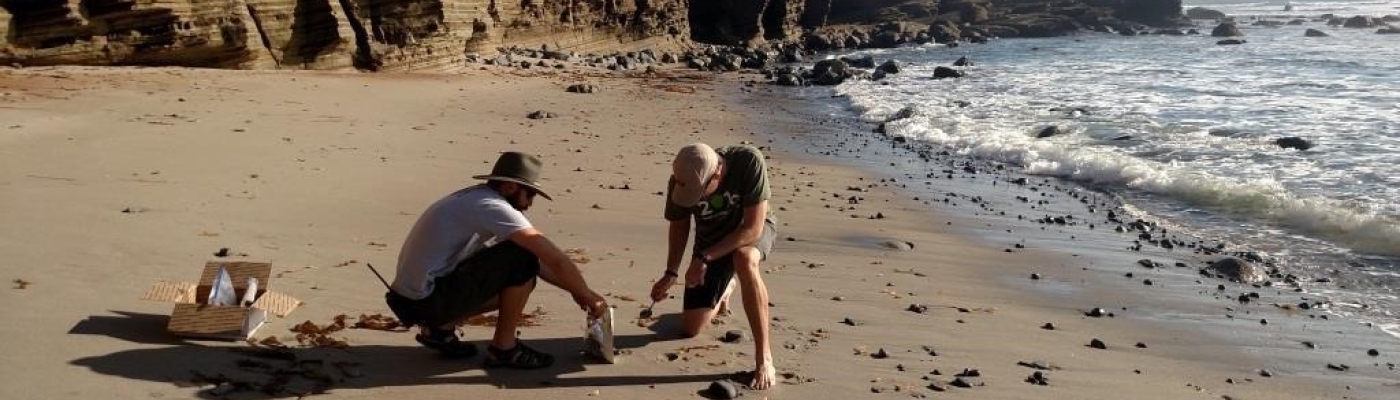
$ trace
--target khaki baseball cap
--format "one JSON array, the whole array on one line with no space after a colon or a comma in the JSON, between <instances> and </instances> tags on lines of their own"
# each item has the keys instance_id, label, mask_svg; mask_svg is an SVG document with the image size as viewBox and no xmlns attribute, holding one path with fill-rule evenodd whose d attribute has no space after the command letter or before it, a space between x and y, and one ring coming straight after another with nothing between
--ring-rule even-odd
<instances>
[{"instance_id":1,"label":"khaki baseball cap","mask_svg":"<svg viewBox=\"0 0 1400 400\"><path fill-rule=\"evenodd\" d=\"M677 153L672 165L675 184L671 194L671 201L675 204L688 207L697 204L701 199L707 181L712 178L717 171L719 164L719 155L713 148L703 143L695 143L682 147Z\"/></svg>"}]
</instances>

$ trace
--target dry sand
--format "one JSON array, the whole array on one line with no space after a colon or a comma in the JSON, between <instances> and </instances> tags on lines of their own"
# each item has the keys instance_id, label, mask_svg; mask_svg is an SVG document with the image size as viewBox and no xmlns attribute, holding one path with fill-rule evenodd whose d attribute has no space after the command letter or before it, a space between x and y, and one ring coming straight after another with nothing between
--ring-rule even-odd
<instances>
[{"instance_id":1,"label":"dry sand","mask_svg":"<svg viewBox=\"0 0 1400 400\"><path fill-rule=\"evenodd\" d=\"M783 385L745 398L795 399L930 396L1009 399L1382 398L1400 391L1394 373L1364 372L1358 377L1286 365L1270 379L1257 375L1269 363L1267 347L1250 348L1145 318L1086 318L1082 309L1133 302L1130 291L1105 289L1068 254L1029 250L1010 253L956 231L952 224L977 224L974 215L938 215L872 173L796 147L804 134L822 134L804 119L742 105L738 82L712 75L679 73L663 78L621 78L584 74L524 76L508 71L473 71L458 75L255 72L167 69L48 68L0 71L0 278L13 283L1 292L5 362L0 365L0 398L295 398L328 376L326 398L692 398L712 380L752 367L751 343L724 344L716 339L730 329L748 330L740 310L694 340L668 334L680 300L658 304L659 321L635 321L651 282L661 275L665 245L661 195L673 149L699 139L719 146L749 141L768 152L781 239L764 268L774 307L773 349ZM555 367L533 372L483 370L478 360L445 360L414 344L411 334L351 328L330 335L349 344L345 349L299 347L290 328L304 321L327 325L335 316L386 313L380 284L364 266L367 262L390 274L404 236L422 208L488 170L498 151L534 152L546 160L545 182L557 201L540 201L526 214L559 245L576 250L591 285L616 305L620 364L603 366L577 356L583 319L565 293L548 286L536 292L528 309L540 308L539 325L522 328L522 339L562 357ZM197 280L198 269L223 247L236 259L273 262L272 288L306 301L287 319L274 319L257 334L290 343L302 364L286 385L263 386L286 361L261 359L233 351L248 344L174 339L163 331L171 305L138 300L151 282ZM1057 296L1023 289L1030 272L1044 273L1084 289ZM197 376L220 376L256 383L243 392L199 384ZM1054 363L1047 387L1023 382L1034 372L1017 361ZM978 369L985 385L965 390L948 384L964 368ZM600 86L598 94L565 94L565 85L582 81ZM485 341L491 328L464 327L467 340ZM526 119L536 109L558 113L556 119ZM913 242L913 250L889 249L887 241ZM1109 343L1106 351L1085 346L1093 337ZM923 314L906 310L912 303L929 307ZM932 382L948 389L940 394L926 387Z\"/></svg>"}]
</instances>

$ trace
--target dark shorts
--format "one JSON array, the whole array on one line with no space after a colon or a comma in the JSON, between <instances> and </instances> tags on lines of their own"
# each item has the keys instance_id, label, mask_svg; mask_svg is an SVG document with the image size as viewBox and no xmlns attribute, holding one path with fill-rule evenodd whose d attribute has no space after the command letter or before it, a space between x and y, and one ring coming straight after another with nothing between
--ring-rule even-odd
<instances>
[{"instance_id":1,"label":"dark shorts","mask_svg":"<svg viewBox=\"0 0 1400 400\"><path fill-rule=\"evenodd\" d=\"M703 284L699 286L685 289L684 293L683 310L702 309L713 309L719 304L735 274L733 262L733 252L726 255L710 261L707 265ZM760 260L766 260L770 253L776 238L776 229L771 221L766 221L763 232L757 242L753 245L761 254Z\"/></svg>"},{"instance_id":2,"label":"dark shorts","mask_svg":"<svg viewBox=\"0 0 1400 400\"><path fill-rule=\"evenodd\" d=\"M390 290L386 295L386 301L393 312L406 324L436 327L455 322L467 316L497 297L503 289L532 282L539 274L540 265L537 256L513 242L506 241L480 251L459 263L452 272L435 280L433 291L429 296L421 300L412 300Z\"/></svg>"}]
</instances>

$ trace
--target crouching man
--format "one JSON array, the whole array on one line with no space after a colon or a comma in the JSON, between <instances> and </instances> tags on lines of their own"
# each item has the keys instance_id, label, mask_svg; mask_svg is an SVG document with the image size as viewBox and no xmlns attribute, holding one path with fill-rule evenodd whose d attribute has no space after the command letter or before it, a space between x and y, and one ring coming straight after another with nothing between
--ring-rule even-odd
<instances>
[{"instance_id":1,"label":"crouching man","mask_svg":"<svg viewBox=\"0 0 1400 400\"><path fill-rule=\"evenodd\" d=\"M664 300L678 277L693 220L696 234L692 255L686 262L682 331L685 336L692 337L699 334L721 310L726 309L736 276L743 299L743 305L754 339L756 363L750 387L757 390L766 390L775 383L775 370L769 344L769 298L758 264L770 254L776 233L768 207L770 194L765 161L759 150L748 146L727 147L716 150L702 142L682 147L674 159L664 215L669 222L667 264L663 275L654 286L650 295L654 301Z\"/></svg>"},{"instance_id":2,"label":"crouching man","mask_svg":"<svg viewBox=\"0 0 1400 400\"><path fill-rule=\"evenodd\" d=\"M490 175L474 176L486 183L460 190L440 199L424 211L409 233L400 253L395 279L386 297L389 306L404 323L422 327L416 341L449 357L472 357L479 352L474 345L460 340L455 329L469 317L497 310L498 318L485 358L485 366L527 369L545 368L553 364L554 356L529 348L516 337L516 330L538 277L570 293L576 303L594 317L600 317L606 306L604 299L588 287L578 267L555 245L536 229L523 214L538 195L550 199L537 182L543 165L537 157L517 152L506 152L499 157Z\"/></svg>"}]
</instances>

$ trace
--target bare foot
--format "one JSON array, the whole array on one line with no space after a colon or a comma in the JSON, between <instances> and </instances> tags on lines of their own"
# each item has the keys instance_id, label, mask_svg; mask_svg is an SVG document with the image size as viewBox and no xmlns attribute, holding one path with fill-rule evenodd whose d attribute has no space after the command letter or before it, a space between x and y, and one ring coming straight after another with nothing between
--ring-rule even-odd
<instances>
[{"instance_id":1,"label":"bare foot","mask_svg":"<svg viewBox=\"0 0 1400 400\"><path fill-rule=\"evenodd\" d=\"M749 385L752 390L766 390L772 387L776 381L776 373L775 368L771 365L760 365L754 370L752 380Z\"/></svg>"}]
</instances>

